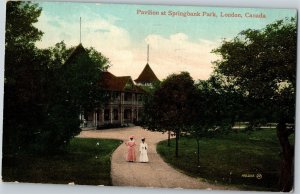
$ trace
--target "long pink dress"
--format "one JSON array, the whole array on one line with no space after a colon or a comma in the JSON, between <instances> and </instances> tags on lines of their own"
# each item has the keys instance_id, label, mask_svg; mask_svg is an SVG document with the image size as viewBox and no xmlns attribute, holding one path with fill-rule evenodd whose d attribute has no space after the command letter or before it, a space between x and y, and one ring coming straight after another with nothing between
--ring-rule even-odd
<instances>
[{"instance_id":1,"label":"long pink dress","mask_svg":"<svg viewBox=\"0 0 300 194\"><path fill-rule=\"evenodd\" d=\"M135 149L136 143L133 141L128 141L126 144L128 148L128 150L127 159L126 157L127 161L131 161L132 162L136 160L136 156Z\"/></svg>"}]
</instances>

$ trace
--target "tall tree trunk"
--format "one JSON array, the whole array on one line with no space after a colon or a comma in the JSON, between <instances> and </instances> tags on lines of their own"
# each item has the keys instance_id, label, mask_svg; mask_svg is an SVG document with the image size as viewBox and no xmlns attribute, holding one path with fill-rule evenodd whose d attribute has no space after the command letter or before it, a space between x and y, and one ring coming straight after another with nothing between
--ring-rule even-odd
<instances>
[{"instance_id":1,"label":"tall tree trunk","mask_svg":"<svg viewBox=\"0 0 300 194\"><path fill-rule=\"evenodd\" d=\"M180 130L178 129L176 129L176 143L175 154L176 158L179 156L178 151L178 146L179 138Z\"/></svg>"},{"instance_id":2,"label":"tall tree trunk","mask_svg":"<svg viewBox=\"0 0 300 194\"><path fill-rule=\"evenodd\" d=\"M281 164L280 171L281 169L279 180L279 186L280 190L284 192L288 192L292 190L293 186L293 166L294 150L292 146L291 146L289 142L288 137L291 133L287 128L285 122L279 122L277 126L277 136L279 140L282 149L281 158Z\"/></svg>"}]
</instances>

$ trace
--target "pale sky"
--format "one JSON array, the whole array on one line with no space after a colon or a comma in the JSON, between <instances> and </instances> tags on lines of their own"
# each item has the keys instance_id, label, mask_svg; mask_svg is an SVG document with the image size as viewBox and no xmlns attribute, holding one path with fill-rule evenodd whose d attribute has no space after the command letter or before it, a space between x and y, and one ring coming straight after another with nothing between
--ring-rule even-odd
<instances>
[{"instance_id":1,"label":"pale sky","mask_svg":"<svg viewBox=\"0 0 300 194\"><path fill-rule=\"evenodd\" d=\"M44 32L42 40L36 44L38 47L43 48L54 46L56 42L65 41L68 47L78 45L80 37L79 24L79 18L82 17L82 43L84 47L93 47L110 59L112 66L109 71L117 76L130 76L134 79L136 79L146 64L147 60L147 44L150 44L150 57L149 64L159 79L163 79L172 73L178 73L182 71L188 71L195 80L200 79L207 79L212 71L212 61L218 59L216 55L211 53L211 50L218 47L223 39L230 39L236 36L241 31L249 28L254 29L260 29L269 24L279 19L296 16L296 10L280 9L268 9L230 8L179 6L128 5L122 4L112 4L57 2L45 2L39 4L43 10L38 22L34 25ZM179 12L198 12L202 14L215 13L217 17L207 16L169 16L168 11ZM166 11L167 15L146 15L138 14L138 10L146 11L159 12ZM245 17L245 13L264 14L267 18L253 18ZM232 17L220 17L226 13L231 14L241 14L242 18Z\"/></svg>"}]
</instances>

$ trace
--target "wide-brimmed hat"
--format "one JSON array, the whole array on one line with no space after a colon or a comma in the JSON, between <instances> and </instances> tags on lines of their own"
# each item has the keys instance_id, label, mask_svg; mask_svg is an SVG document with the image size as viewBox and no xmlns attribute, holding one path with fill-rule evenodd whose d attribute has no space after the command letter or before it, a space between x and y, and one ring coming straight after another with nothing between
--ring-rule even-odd
<instances>
[{"instance_id":1,"label":"wide-brimmed hat","mask_svg":"<svg viewBox=\"0 0 300 194\"><path fill-rule=\"evenodd\" d=\"M128 139L133 139L135 137L132 135L128 137L130 138Z\"/></svg>"},{"instance_id":2,"label":"wide-brimmed hat","mask_svg":"<svg viewBox=\"0 0 300 194\"><path fill-rule=\"evenodd\" d=\"M142 137L141 140L145 140L145 137Z\"/></svg>"}]
</instances>

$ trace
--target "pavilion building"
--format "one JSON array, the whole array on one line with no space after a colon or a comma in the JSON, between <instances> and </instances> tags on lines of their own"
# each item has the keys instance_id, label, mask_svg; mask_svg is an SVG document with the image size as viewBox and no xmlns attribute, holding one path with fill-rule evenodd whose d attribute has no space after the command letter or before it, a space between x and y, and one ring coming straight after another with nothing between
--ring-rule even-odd
<instances>
[{"instance_id":1,"label":"pavilion building","mask_svg":"<svg viewBox=\"0 0 300 194\"><path fill-rule=\"evenodd\" d=\"M140 120L140 115L143 108L143 103L142 98L145 93L143 89L136 85L134 83L130 76L124 76L118 77L109 72L102 72L101 81L101 85L106 93L108 97L108 101L101 107L96 107L95 110L84 115L87 125L84 127L99 127L109 125L124 125L132 123L135 123Z\"/></svg>"},{"instance_id":2,"label":"pavilion building","mask_svg":"<svg viewBox=\"0 0 300 194\"><path fill-rule=\"evenodd\" d=\"M104 91L108 99L105 103L94 108L94 111L87 112L83 112L80 116L80 120L84 121L80 127L90 127L92 128L110 126L121 126L130 124L134 124L140 120L143 109L143 96L147 93L144 87L149 87L155 82L159 81L155 74L151 68L148 62L139 76L134 82L130 76L116 76L111 73L107 71L103 71L101 76L100 85ZM80 52L86 52L80 43ZM73 55L77 53L78 52L73 52ZM70 58L73 58L72 53ZM76 47L75 51L79 49Z\"/></svg>"}]
</instances>

